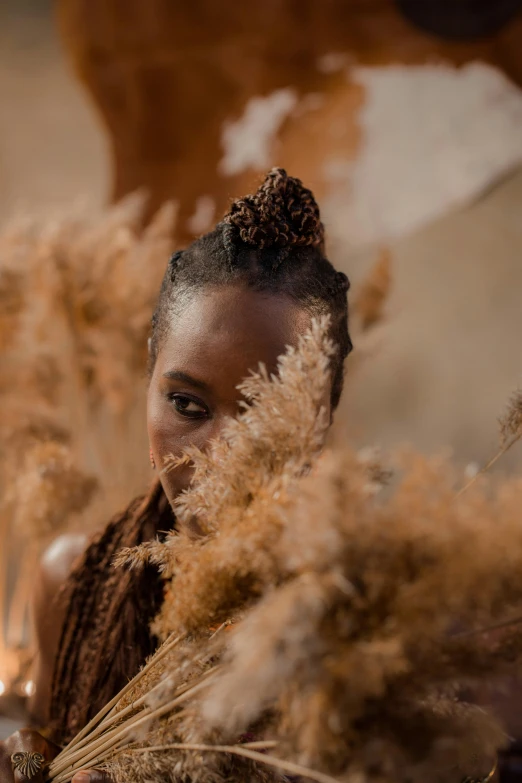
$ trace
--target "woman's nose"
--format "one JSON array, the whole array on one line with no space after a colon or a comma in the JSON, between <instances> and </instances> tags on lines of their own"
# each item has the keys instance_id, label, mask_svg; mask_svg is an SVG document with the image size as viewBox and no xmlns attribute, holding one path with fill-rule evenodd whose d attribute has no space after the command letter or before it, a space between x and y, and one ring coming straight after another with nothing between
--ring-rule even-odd
<instances>
[{"instance_id":1,"label":"woman's nose","mask_svg":"<svg viewBox=\"0 0 522 783\"><path fill-rule=\"evenodd\" d=\"M229 421L234 418L239 414L240 410L238 403L234 402L212 417L212 418L209 422L209 426L205 433L206 438L207 440L205 446L211 441L213 441L222 437Z\"/></svg>"},{"instance_id":2,"label":"woman's nose","mask_svg":"<svg viewBox=\"0 0 522 783\"><path fill-rule=\"evenodd\" d=\"M221 415L219 416L214 416L211 421L208 429L206 434L208 435L207 445L212 441L221 438L225 429L228 418L229 417Z\"/></svg>"}]
</instances>

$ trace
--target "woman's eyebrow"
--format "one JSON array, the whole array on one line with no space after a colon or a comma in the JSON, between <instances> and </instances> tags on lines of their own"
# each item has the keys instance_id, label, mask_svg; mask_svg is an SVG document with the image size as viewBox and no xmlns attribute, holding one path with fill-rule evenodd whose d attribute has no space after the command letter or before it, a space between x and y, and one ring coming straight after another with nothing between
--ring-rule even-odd
<instances>
[{"instance_id":1,"label":"woman's eyebrow","mask_svg":"<svg viewBox=\"0 0 522 783\"><path fill-rule=\"evenodd\" d=\"M187 384L199 389L209 391L209 385L203 381L194 378L188 374L181 371L170 370L162 374L164 378L172 380L176 380Z\"/></svg>"}]
</instances>

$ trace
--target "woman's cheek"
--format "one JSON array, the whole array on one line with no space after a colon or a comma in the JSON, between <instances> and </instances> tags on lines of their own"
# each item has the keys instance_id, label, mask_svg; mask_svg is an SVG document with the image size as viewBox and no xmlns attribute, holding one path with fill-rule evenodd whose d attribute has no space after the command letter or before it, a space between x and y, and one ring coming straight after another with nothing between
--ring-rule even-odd
<instances>
[{"instance_id":1,"label":"woman's cheek","mask_svg":"<svg viewBox=\"0 0 522 783\"><path fill-rule=\"evenodd\" d=\"M194 470L190 464L163 470L170 457L180 457L188 446L203 448L207 439L205 432L205 424L193 419L185 419L174 411L171 401L154 398L149 400L147 417L149 441L156 467L160 474L160 478L166 494L171 503L176 496L190 485Z\"/></svg>"}]
</instances>

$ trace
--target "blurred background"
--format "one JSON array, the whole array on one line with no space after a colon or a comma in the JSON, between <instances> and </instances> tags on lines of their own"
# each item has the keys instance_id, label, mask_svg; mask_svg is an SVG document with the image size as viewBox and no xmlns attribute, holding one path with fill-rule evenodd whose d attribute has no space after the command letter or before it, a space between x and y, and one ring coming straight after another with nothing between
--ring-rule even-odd
<instances>
[{"instance_id":1,"label":"blurred background","mask_svg":"<svg viewBox=\"0 0 522 783\"><path fill-rule=\"evenodd\" d=\"M146 334L153 303L169 253L210 228L226 209L230 199L254 190L262 173L280 165L312 187L322 209L332 261L352 278L355 350L348 366L346 395L336 421L335 438L388 449L404 442L429 452L449 449L463 466L483 463L497 444L497 417L522 378L522 131L522 0L266 0L261 4L208 0L2 0L0 7L0 494L0 616L3 632L0 659L0 737L22 718L24 698L32 689L28 598L37 559L58 531L96 526L149 482L144 418ZM503 469L517 469L522 459L516 449L503 461Z\"/></svg>"}]
</instances>

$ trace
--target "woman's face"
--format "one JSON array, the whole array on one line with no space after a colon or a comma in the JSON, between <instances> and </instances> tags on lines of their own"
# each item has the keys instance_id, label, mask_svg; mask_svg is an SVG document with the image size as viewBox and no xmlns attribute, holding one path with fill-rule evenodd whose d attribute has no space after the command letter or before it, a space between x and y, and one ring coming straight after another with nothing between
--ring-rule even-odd
<instances>
[{"instance_id":1,"label":"woman's face","mask_svg":"<svg viewBox=\"0 0 522 783\"><path fill-rule=\"evenodd\" d=\"M237 415L241 396L236 387L262 361L270 372L276 372L278 357L285 352L287 345L297 345L298 336L310 327L310 315L286 296L255 292L238 283L221 287L209 288L195 293L181 313L173 318L169 332L159 352L149 387L147 407L148 434L155 463L160 468L168 455L179 456L187 446L194 445L203 450L209 441L219 436L226 418ZM188 466L161 473L161 481L170 503L190 482L191 470Z\"/></svg>"}]
</instances>

